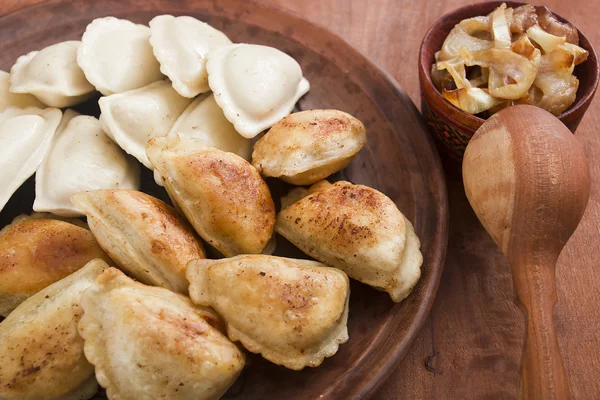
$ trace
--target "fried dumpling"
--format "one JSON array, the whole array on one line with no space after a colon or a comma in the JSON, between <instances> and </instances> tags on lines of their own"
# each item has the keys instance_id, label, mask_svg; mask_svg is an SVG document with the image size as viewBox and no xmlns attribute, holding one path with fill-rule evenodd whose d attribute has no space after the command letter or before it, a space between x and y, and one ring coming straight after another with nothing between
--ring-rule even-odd
<instances>
[{"instance_id":1,"label":"fried dumpling","mask_svg":"<svg viewBox=\"0 0 600 400\"><path fill-rule=\"evenodd\" d=\"M99 246L92 234L81 221L74 219L57 220L52 215L39 213L30 216L22 215L14 219L12 223L0 230L0 315L7 315L24 300L57 281L78 270L93 259L99 258L110 261L108 257Z\"/></svg>"},{"instance_id":2,"label":"fried dumpling","mask_svg":"<svg viewBox=\"0 0 600 400\"><path fill-rule=\"evenodd\" d=\"M83 116L71 110L67 110L64 115L51 146L36 174L35 200L33 206L34 211L46 211L62 216L80 216L84 214L70 202L70 197L79 192L100 189L138 189L140 185L140 170L139 165L134 159L127 156L102 130L97 119L91 116Z\"/></svg>"},{"instance_id":3,"label":"fried dumpling","mask_svg":"<svg viewBox=\"0 0 600 400\"><path fill-rule=\"evenodd\" d=\"M84 400L91 398L98 390L93 367L87 360L84 354L84 342L78 333L78 324L83 312L80 303L82 293L91 286L94 279L108 267L103 260L93 260L76 272L42 290L19 305L0 325L0 399L7 400Z\"/></svg>"},{"instance_id":4,"label":"fried dumpling","mask_svg":"<svg viewBox=\"0 0 600 400\"><path fill-rule=\"evenodd\" d=\"M0 112L4 111L6 108L11 107L24 108L31 107L46 108L46 106L33 95L25 93L14 93L10 92L10 74L4 71L0 70Z\"/></svg>"},{"instance_id":5,"label":"fried dumpling","mask_svg":"<svg viewBox=\"0 0 600 400\"><path fill-rule=\"evenodd\" d=\"M234 44L211 51L208 55L206 65L210 87L214 93L216 101L223 110L226 117L241 135L247 138L252 138L273 125L292 111L296 103L310 88L309 82L303 77L301 67L292 57L277 49L268 46L249 44Z\"/></svg>"},{"instance_id":6,"label":"fried dumpling","mask_svg":"<svg viewBox=\"0 0 600 400\"><path fill-rule=\"evenodd\" d=\"M133 156L148 168L153 168L146 157L145 146L147 141L156 136L163 136L167 134L177 119L181 115L192 100L181 96L175 91L168 80L163 80L138 89L101 98L99 102L103 122L110 132L110 136L117 142L122 149Z\"/></svg>"},{"instance_id":7,"label":"fried dumpling","mask_svg":"<svg viewBox=\"0 0 600 400\"><path fill-rule=\"evenodd\" d=\"M172 134L165 137L156 137L149 141L146 146L148 158L162 177L164 185L169 195L180 208L200 236L224 255L228 257L240 254L249 254L260 253L265 247L272 235L275 218L275 208L268 187L254 167L244 159L234 154L206 146L201 140L193 138L183 138L176 134Z\"/></svg>"},{"instance_id":8,"label":"fried dumpling","mask_svg":"<svg viewBox=\"0 0 600 400\"><path fill-rule=\"evenodd\" d=\"M72 197L73 203L87 215L89 225L100 245L118 265L137 279L145 283L164 287L180 293L187 293L187 282L185 276L185 267L190 260L205 257L205 252L200 242L196 239L190 226L178 216L175 210L160 200L142 192L131 190L99 190L79 193Z\"/></svg>"},{"instance_id":9,"label":"fried dumpling","mask_svg":"<svg viewBox=\"0 0 600 400\"><path fill-rule=\"evenodd\" d=\"M46 105L59 108L72 106L87 100L95 91L94 86L88 82L83 72L76 62L78 48L81 42L77 41L65 41L45 48L40 51L33 51L20 57L11 69L10 83L10 91L14 93L28 93L35 96Z\"/></svg>"},{"instance_id":10,"label":"fried dumpling","mask_svg":"<svg viewBox=\"0 0 600 400\"><path fill-rule=\"evenodd\" d=\"M151 31L149 27L126 20L112 17L96 18L87 26L77 53L77 62L85 74L88 81L105 96L139 88L164 78L160 70L160 66L154 55L149 40Z\"/></svg>"},{"instance_id":11,"label":"fried dumpling","mask_svg":"<svg viewBox=\"0 0 600 400\"><path fill-rule=\"evenodd\" d=\"M264 255L242 255L230 259L212 260L195 260L188 265L187 276L190 283L189 293L194 303L214 308L225 321L229 338L234 341L240 341L245 348L254 353L258 353L271 362L291 369L300 370L306 366L315 367L320 365L324 358L334 355L340 345L348 340L347 322L350 291L348 277L342 271L328 267L316 261L300 260Z\"/></svg>"},{"instance_id":12,"label":"fried dumpling","mask_svg":"<svg viewBox=\"0 0 600 400\"><path fill-rule=\"evenodd\" d=\"M0 210L4 207L15 191L37 170L50 146L56 130L60 122L62 114L59 109L49 108L44 110L32 107L24 109L11 107L0 113L0 146L3 156L0 161Z\"/></svg>"},{"instance_id":13,"label":"fried dumpling","mask_svg":"<svg viewBox=\"0 0 600 400\"><path fill-rule=\"evenodd\" d=\"M330 175L346 167L367 142L365 127L359 120L344 112L336 110L310 110L292 114L284 118L273 126L255 145L252 157L252 163L263 176L280 178L287 182L297 185L309 185Z\"/></svg>"},{"instance_id":14,"label":"fried dumpling","mask_svg":"<svg viewBox=\"0 0 600 400\"><path fill-rule=\"evenodd\" d=\"M206 57L209 52L232 43L225 34L207 24L189 16L160 15L153 18L149 24L151 31L150 43L153 48L154 54L159 62L161 72L167 76L172 82L174 89L182 96L192 98L201 93L209 91L208 80L206 69Z\"/></svg>"},{"instance_id":15,"label":"fried dumpling","mask_svg":"<svg viewBox=\"0 0 600 400\"><path fill-rule=\"evenodd\" d=\"M189 400L211 400L220 398L233 383L243 368L246 356L221 331L221 320L211 309L195 306L188 298L165 289L147 286L134 281L115 268L110 268L97 278L92 287L84 293L82 303L84 315L79 324L79 332L85 340L85 355L94 366L98 383L105 388L109 399L131 400L150 399Z\"/></svg>"},{"instance_id":16,"label":"fried dumpling","mask_svg":"<svg viewBox=\"0 0 600 400\"><path fill-rule=\"evenodd\" d=\"M343 181L331 185L322 181L317 183L319 189L279 212L277 217L276 232L282 235L305 253L326 264L344 271L352 278L388 293L394 302L399 302L408 296L420 277L423 258L420 250L420 242L410 222L398 209L394 202L382 193L372 188Z\"/></svg>"}]
</instances>

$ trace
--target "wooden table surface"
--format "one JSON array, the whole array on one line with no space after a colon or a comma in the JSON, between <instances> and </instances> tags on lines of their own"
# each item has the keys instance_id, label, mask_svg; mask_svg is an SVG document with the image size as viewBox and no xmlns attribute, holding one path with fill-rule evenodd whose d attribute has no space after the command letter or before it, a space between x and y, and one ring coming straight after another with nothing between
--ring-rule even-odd
<instances>
[{"instance_id":1,"label":"wooden table surface","mask_svg":"<svg viewBox=\"0 0 600 400\"><path fill-rule=\"evenodd\" d=\"M519 366L525 326L521 313L513 303L512 283L508 265L474 215L464 195L459 165L445 161L450 206L450 235L445 269L432 313L412 349L374 398L386 400L405 399L495 399L515 398L517 393ZM592 103L575 136L585 145L592 176L592 189L590 201L582 222L560 257L557 271L558 301L556 308L558 338L570 384L573 399L600 399L600 393L600 276L600 162L600 137L597 133L600 122L600 98ZM420 105L417 69L418 50L421 40L429 26L441 15L470 2L463 0L268 0L329 28L366 54L395 77L416 104ZM597 47L600 42L600 0L581 0L577 2L566 0L547 0L536 4L545 4L577 25ZM41 0L1 0L0 15L36 2Z\"/></svg>"}]
</instances>

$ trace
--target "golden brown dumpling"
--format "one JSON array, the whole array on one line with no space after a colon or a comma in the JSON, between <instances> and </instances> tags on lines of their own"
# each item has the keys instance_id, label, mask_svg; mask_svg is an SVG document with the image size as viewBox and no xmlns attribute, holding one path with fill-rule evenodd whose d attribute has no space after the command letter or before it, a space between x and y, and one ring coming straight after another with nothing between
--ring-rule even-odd
<instances>
[{"instance_id":1,"label":"golden brown dumpling","mask_svg":"<svg viewBox=\"0 0 600 400\"><path fill-rule=\"evenodd\" d=\"M336 110L310 110L292 114L284 118L272 127L255 145L252 157L252 163L265 177L278 177L287 182L297 185L308 185L324 178L346 167L367 142L365 126L356 118L344 112Z\"/></svg>"},{"instance_id":2,"label":"golden brown dumpling","mask_svg":"<svg viewBox=\"0 0 600 400\"><path fill-rule=\"evenodd\" d=\"M51 285L29 298L17 307L0 325L0 400L85 400L90 398L97 392L97 385L92 365L86 360L83 349L84 343L77 330L77 325L83 313L80 303L82 293L91 286L94 279L109 266L103 261L98 259L90 262L78 271Z\"/></svg>"},{"instance_id":3,"label":"golden brown dumpling","mask_svg":"<svg viewBox=\"0 0 600 400\"><path fill-rule=\"evenodd\" d=\"M325 357L330 357L336 353L340 344L348 341L347 320L350 289L348 278L343 272L314 261L290 259L264 255L242 255L230 259L214 260L195 260L188 265L187 276L190 283L190 296L195 303L213 307L226 322L230 340L240 341L245 348L254 353L259 353L268 360L291 369L299 370L307 366L315 367L320 365Z\"/></svg>"},{"instance_id":4,"label":"golden brown dumpling","mask_svg":"<svg viewBox=\"0 0 600 400\"><path fill-rule=\"evenodd\" d=\"M322 181L314 185L318 190L310 189L311 194L282 210L277 217L276 231L307 254L326 264L343 270L351 277L389 294L393 301L398 302L406 298L420 277L420 268L423 260L420 250L420 242L414 231L413 226L398 209L393 201L377 190L361 185L356 185L343 181L331 185Z\"/></svg>"},{"instance_id":5,"label":"golden brown dumpling","mask_svg":"<svg viewBox=\"0 0 600 400\"><path fill-rule=\"evenodd\" d=\"M172 208L160 200L144 193L133 190L96 190L98 191L80 192L72 197L72 202L87 215L89 224L100 245L120 267L142 282L167 288L180 293L187 293L187 281L185 277L185 267L190 260L205 257L204 249L187 223L179 217Z\"/></svg>"},{"instance_id":6,"label":"golden brown dumpling","mask_svg":"<svg viewBox=\"0 0 600 400\"><path fill-rule=\"evenodd\" d=\"M177 204L201 237L227 257L243 254L261 253L272 235L275 218L275 209L268 187L254 167L245 160L237 155L206 146L198 139L181 137L175 133L163 137L155 137L147 143L146 148L149 159L163 179L164 185L170 196Z\"/></svg>"},{"instance_id":7,"label":"golden brown dumpling","mask_svg":"<svg viewBox=\"0 0 600 400\"><path fill-rule=\"evenodd\" d=\"M56 219L49 214L34 214L30 216L23 215L14 219L12 223L0 231L0 315L6 316L24 300L48 286L74 272L93 259L98 258L110 261L108 257L99 246L91 232L83 227L83 223L76 219L68 219L60 220Z\"/></svg>"},{"instance_id":8,"label":"golden brown dumpling","mask_svg":"<svg viewBox=\"0 0 600 400\"><path fill-rule=\"evenodd\" d=\"M79 332L85 340L85 356L94 365L98 383L105 388L109 399L131 400L154 399L185 400L189 399L200 400L218 399L233 383L243 368L246 356L220 331L221 321L211 309L194 306L188 298L165 289L143 285L134 281L115 268L110 268L97 278L93 286L85 292L82 301L84 315L79 324Z\"/></svg>"}]
</instances>

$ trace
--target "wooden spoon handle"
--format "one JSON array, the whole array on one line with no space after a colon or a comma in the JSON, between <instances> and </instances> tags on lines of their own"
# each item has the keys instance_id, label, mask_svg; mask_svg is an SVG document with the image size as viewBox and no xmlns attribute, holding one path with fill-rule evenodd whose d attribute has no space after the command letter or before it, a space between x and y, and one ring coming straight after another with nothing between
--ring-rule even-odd
<instances>
[{"instance_id":1,"label":"wooden spoon handle","mask_svg":"<svg viewBox=\"0 0 600 400\"><path fill-rule=\"evenodd\" d=\"M547 400L565 400L570 398L568 383L555 333L553 311L556 300L555 275L555 268L554 264L542 266L529 264L513 270L513 275L517 297L516 301L527 319L526 335L523 354L521 374L520 391L522 399Z\"/></svg>"}]
</instances>

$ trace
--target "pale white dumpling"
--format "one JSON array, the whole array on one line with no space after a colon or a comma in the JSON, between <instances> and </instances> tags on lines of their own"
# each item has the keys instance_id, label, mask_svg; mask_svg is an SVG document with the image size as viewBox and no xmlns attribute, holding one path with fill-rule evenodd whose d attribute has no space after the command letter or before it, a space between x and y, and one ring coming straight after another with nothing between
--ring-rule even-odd
<instances>
[{"instance_id":1,"label":"pale white dumpling","mask_svg":"<svg viewBox=\"0 0 600 400\"><path fill-rule=\"evenodd\" d=\"M79 192L101 189L138 189L140 184L140 168L136 161L125 154L102 130L97 119L91 116L84 116L68 109L62 119L67 121L63 129L59 129L49 151L37 172L36 179L36 195L33 207L34 211L45 211L62 216L81 216L85 214L71 203L70 197Z\"/></svg>"},{"instance_id":2,"label":"pale white dumpling","mask_svg":"<svg viewBox=\"0 0 600 400\"><path fill-rule=\"evenodd\" d=\"M163 15L153 18L149 23L151 31L150 43L153 48L154 54L159 62L161 72L171 80L174 88L180 95L191 98L201 93L209 91L208 80L206 69L206 57L209 52L220 47L226 46L232 43L225 34L207 24L189 16L175 17L171 15Z\"/></svg>"},{"instance_id":3,"label":"pale white dumpling","mask_svg":"<svg viewBox=\"0 0 600 400\"><path fill-rule=\"evenodd\" d=\"M33 107L22 109L11 107L0 113L0 147L2 154L0 161L0 210L4 207L14 192L37 170L50 146L53 137L61 119L62 114L60 110L54 108L42 109Z\"/></svg>"},{"instance_id":4,"label":"pale white dumpling","mask_svg":"<svg viewBox=\"0 0 600 400\"><path fill-rule=\"evenodd\" d=\"M108 130L111 136L123 150L132 155L148 168L153 169L145 153L145 146L147 141L156 136L165 136L192 100L181 96L175 91L168 80L163 80L139 89L100 98L99 103L102 114L102 123Z\"/></svg>"},{"instance_id":5,"label":"pale white dumpling","mask_svg":"<svg viewBox=\"0 0 600 400\"><path fill-rule=\"evenodd\" d=\"M115 141L106 122L105 117L101 114L99 117L99 123L101 128L105 133L108 137L109 137L114 141Z\"/></svg>"},{"instance_id":6,"label":"pale white dumpling","mask_svg":"<svg viewBox=\"0 0 600 400\"><path fill-rule=\"evenodd\" d=\"M10 86L10 91L14 93L28 93L34 95L41 101L49 106L59 108L72 106L83 102L95 92L94 86L88 82L83 72L76 62L78 49L81 42L77 41L66 41L46 47L40 51L33 51L20 57L11 69Z\"/></svg>"},{"instance_id":7,"label":"pale white dumpling","mask_svg":"<svg viewBox=\"0 0 600 400\"><path fill-rule=\"evenodd\" d=\"M150 35L150 30L146 25L135 24L131 21L109 17L95 19L88 25L82 39L82 43L78 50L77 61L88 80L104 95L109 95L143 87L153 82L163 79L159 64L154 55L149 41Z\"/></svg>"},{"instance_id":8,"label":"pale white dumpling","mask_svg":"<svg viewBox=\"0 0 600 400\"><path fill-rule=\"evenodd\" d=\"M197 98L184 112L177 120L171 129L169 133L176 133L183 137L191 137L200 139L208 146L217 148L224 151L234 153L249 161L251 159L252 145L252 141L238 134L234 127L226 118L216 102L213 94L206 94Z\"/></svg>"},{"instance_id":9,"label":"pale white dumpling","mask_svg":"<svg viewBox=\"0 0 600 400\"><path fill-rule=\"evenodd\" d=\"M293 58L279 50L268 46L245 44L235 44L212 51L207 58L207 68L210 87L214 93L216 101L223 110L226 117L243 137L252 138L265 129L273 125L292 111L295 104L310 88L309 82L303 77L301 67Z\"/></svg>"},{"instance_id":10,"label":"pale white dumpling","mask_svg":"<svg viewBox=\"0 0 600 400\"><path fill-rule=\"evenodd\" d=\"M30 94L13 93L9 91L10 83L10 74L4 71L0 70L0 113L9 107L16 107L21 108L34 107L45 108L46 106L34 96Z\"/></svg>"}]
</instances>

